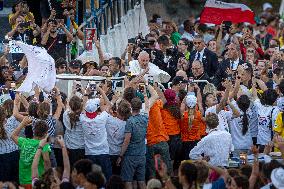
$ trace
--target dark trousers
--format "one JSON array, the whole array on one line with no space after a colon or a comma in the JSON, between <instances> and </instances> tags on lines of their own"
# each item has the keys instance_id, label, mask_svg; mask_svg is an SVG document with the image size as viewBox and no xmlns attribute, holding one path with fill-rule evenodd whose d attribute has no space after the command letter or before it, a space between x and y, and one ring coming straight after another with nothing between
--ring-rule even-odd
<instances>
[{"instance_id":1,"label":"dark trousers","mask_svg":"<svg viewBox=\"0 0 284 189\"><path fill-rule=\"evenodd\" d=\"M93 163L98 165L101 166L102 170L102 171L104 174L107 180L108 181L112 174L112 169L111 164L110 155L106 154L101 154L103 155L86 155L86 158L92 161Z\"/></svg>"},{"instance_id":2,"label":"dark trousers","mask_svg":"<svg viewBox=\"0 0 284 189\"><path fill-rule=\"evenodd\" d=\"M181 152L182 150L181 154L183 155L181 155L183 160L188 160L189 158L189 154L192 149L197 145L198 141L189 141L187 142L182 142L182 148Z\"/></svg>"},{"instance_id":3,"label":"dark trousers","mask_svg":"<svg viewBox=\"0 0 284 189\"><path fill-rule=\"evenodd\" d=\"M110 155L110 157L112 168L112 174L115 175L120 175L121 173L121 166L117 166L117 159L120 157L117 155Z\"/></svg>"},{"instance_id":4,"label":"dark trousers","mask_svg":"<svg viewBox=\"0 0 284 189\"><path fill-rule=\"evenodd\" d=\"M18 183L19 177L18 179L19 173L19 151L15 151L10 153L4 154L0 154L0 181L13 181Z\"/></svg>"},{"instance_id":5,"label":"dark trousers","mask_svg":"<svg viewBox=\"0 0 284 189\"><path fill-rule=\"evenodd\" d=\"M77 163L77 161L85 158L85 149L67 149L68 151L69 158L71 169L76 161Z\"/></svg>"}]
</instances>

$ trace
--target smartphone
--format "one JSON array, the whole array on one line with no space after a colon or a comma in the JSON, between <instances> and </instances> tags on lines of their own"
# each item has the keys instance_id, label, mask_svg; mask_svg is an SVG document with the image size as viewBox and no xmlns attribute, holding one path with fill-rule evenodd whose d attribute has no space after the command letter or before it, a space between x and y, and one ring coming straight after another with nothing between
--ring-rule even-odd
<instances>
[{"instance_id":1,"label":"smartphone","mask_svg":"<svg viewBox=\"0 0 284 189\"><path fill-rule=\"evenodd\" d=\"M162 163L162 159L160 154L157 154L154 156L155 166L156 171L161 170Z\"/></svg>"},{"instance_id":2,"label":"smartphone","mask_svg":"<svg viewBox=\"0 0 284 189\"><path fill-rule=\"evenodd\" d=\"M148 76L148 84L152 86L154 85L154 80L153 76Z\"/></svg>"},{"instance_id":3,"label":"smartphone","mask_svg":"<svg viewBox=\"0 0 284 189\"><path fill-rule=\"evenodd\" d=\"M140 93L144 93L145 89L145 84L144 83L140 83L139 86L139 91Z\"/></svg>"},{"instance_id":4,"label":"smartphone","mask_svg":"<svg viewBox=\"0 0 284 189\"><path fill-rule=\"evenodd\" d=\"M240 160L240 164L245 165L247 162L247 153L245 152L241 152L239 155Z\"/></svg>"},{"instance_id":5,"label":"smartphone","mask_svg":"<svg viewBox=\"0 0 284 189\"><path fill-rule=\"evenodd\" d=\"M96 89L96 83L92 84L89 85L91 91L95 91Z\"/></svg>"},{"instance_id":6,"label":"smartphone","mask_svg":"<svg viewBox=\"0 0 284 189\"><path fill-rule=\"evenodd\" d=\"M76 84L76 87L75 88L77 92L81 92L82 88L81 84Z\"/></svg>"}]
</instances>

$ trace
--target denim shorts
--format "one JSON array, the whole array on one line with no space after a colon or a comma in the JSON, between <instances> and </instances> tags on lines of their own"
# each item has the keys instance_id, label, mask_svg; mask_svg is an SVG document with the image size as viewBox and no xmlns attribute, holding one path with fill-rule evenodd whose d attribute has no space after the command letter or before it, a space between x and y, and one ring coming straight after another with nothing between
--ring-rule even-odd
<instances>
[{"instance_id":1,"label":"denim shorts","mask_svg":"<svg viewBox=\"0 0 284 189\"><path fill-rule=\"evenodd\" d=\"M134 177L136 181L145 181L146 157L144 156L124 156L123 161L122 159L121 177L124 182L132 182L134 179Z\"/></svg>"}]
</instances>

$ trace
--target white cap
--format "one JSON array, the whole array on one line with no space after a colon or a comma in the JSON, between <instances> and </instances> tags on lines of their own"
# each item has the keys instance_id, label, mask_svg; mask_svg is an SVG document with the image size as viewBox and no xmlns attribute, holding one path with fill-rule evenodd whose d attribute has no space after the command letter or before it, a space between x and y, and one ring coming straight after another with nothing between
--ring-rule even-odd
<instances>
[{"instance_id":1,"label":"white cap","mask_svg":"<svg viewBox=\"0 0 284 189\"><path fill-rule=\"evenodd\" d=\"M270 8L273 8L271 4L271 3L266 2L266 3L263 4L263 11L264 11Z\"/></svg>"},{"instance_id":2,"label":"white cap","mask_svg":"<svg viewBox=\"0 0 284 189\"><path fill-rule=\"evenodd\" d=\"M114 56L110 53L105 53L104 56L104 60L109 60Z\"/></svg>"},{"instance_id":3,"label":"white cap","mask_svg":"<svg viewBox=\"0 0 284 189\"><path fill-rule=\"evenodd\" d=\"M197 102L197 98L193 95L187 95L186 98L186 105L190 108L194 108L196 106Z\"/></svg>"},{"instance_id":4,"label":"white cap","mask_svg":"<svg viewBox=\"0 0 284 189\"><path fill-rule=\"evenodd\" d=\"M87 52L83 52L80 56L75 59L82 61L82 63L83 65L87 63L88 62L92 61L97 62L96 57L92 54L94 53Z\"/></svg>"},{"instance_id":5,"label":"white cap","mask_svg":"<svg viewBox=\"0 0 284 189\"><path fill-rule=\"evenodd\" d=\"M98 98L94 98L96 99L90 99L86 102L85 111L89 113L93 113L97 111L97 110L100 106L100 99Z\"/></svg>"},{"instance_id":6,"label":"white cap","mask_svg":"<svg viewBox=\"0 0 284 189\"><path fill-rule=\"evenodd\" d=\"M271 174L271 180L273 185L278 189L284 189L284 169L282 168L277 168L273 170Z\"/></svg>"}]
</instances>

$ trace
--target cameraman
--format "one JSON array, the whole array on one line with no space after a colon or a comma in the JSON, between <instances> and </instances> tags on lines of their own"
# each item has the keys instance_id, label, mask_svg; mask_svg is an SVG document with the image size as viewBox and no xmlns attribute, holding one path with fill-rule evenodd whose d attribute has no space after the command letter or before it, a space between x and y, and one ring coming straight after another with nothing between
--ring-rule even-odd
<instances>
[{"instance_id":1,"label":"cameraman","mask_svg":"<svg viewBox=\"0 0 284 189\"><path fill-rule=\"evenodd\" d=\"M177 69L177 66L178 60L180 56L177 48L170 45L170 41L168 37L165 35L163 35L159 37L157 41L159 45L160 49L162 53L159 57L155 57L156 61L153 61L153 63L157 65L157 62L159 62L159 65L157 66L161 67L159 68L169 73L172 79L174 77Z\"/></svg>"},{"instance_id":2,"label":"cameraman","mask_svg":"<svg viewBox=\"0 0 284 189\"><path fill-rule=\"evenodd\" d=\"M29 8L26 1L19 0L13 5L12 9L12 13L10 14L9 15L9 22L13 30L16 26L16 19L20 16L22 16L23 17L25 22L31 21L34 22L34 17L32 13L30 11L29 13Z\"/></svg>"},{"instance_id":3,"label":"cameraman","mask_svg":"<svg viewBox=\"0 0 284 189\"><path fill-rule=\"evenodd\" d=\"M66 44L70 43L73 39L73 35L66 29L64 23L59 23L54 19L49 19L47 22L48 29L47 30L45 34L43 35L41 43L47 50L48 53L53 57L55 61L60 57L65 59L66 57ZM64 33L60 33L59 30L60 28L63 32Z\"/></svg>"},{"instance_id":4,"label":"cameraman","mask_svg":"<svg viewBox=\"0 0 284 189\"><path fill-rule=\"evenodd\" d=\"M7 33L8 38L12 38L14 40L20 41L27 44L32 45L35 37L39 36L40 32L40 27L33 22L25 22L25 18L23 16L19 16L16 20L15 26L13 30Z\"/></svg>"}]
</instances>

